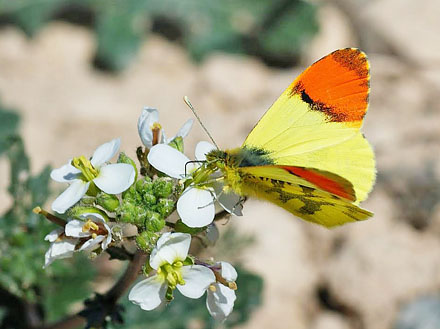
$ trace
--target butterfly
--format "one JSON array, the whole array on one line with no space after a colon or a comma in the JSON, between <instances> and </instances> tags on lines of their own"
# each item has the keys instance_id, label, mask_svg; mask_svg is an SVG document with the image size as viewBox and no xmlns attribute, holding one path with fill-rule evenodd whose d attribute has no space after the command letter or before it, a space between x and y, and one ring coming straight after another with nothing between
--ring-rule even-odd
<instances>
[{"instance_id":1,"label":"butterfly","mask_svg":"<svg viewBox=\"0 0 440 329\"><path fill-rule=\"evenodd\" d=\"M314 63L298 76L266 112L249 134L241 147L229 150L212 150L206 156L207 161L222 172L225 190L231 190L241 196L259 198L273 203L285 209L294 215L307 221L330 227L367 219L374 214L359 207L359 203L366 199L374 184L376 174L374 153L371 146L360 131L369 103L369 64L366 54L356 48L347 48L335 51Z\"/></svg>"}]
</instances>

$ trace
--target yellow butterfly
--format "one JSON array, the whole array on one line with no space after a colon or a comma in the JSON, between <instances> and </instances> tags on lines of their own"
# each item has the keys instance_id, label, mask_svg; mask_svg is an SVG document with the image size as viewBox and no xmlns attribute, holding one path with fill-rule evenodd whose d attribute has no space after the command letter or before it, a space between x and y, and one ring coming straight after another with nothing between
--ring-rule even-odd
<instances>
[{"instance_id":1,"label":"yellow butterfly","mask_svg":"<svg viewBox=\"0 0 440 329\"><path fill-rule=\"evenodd\" d=\"M363 119L368 107L369 87L369 63L365 54L358 49L349 48L337 50L316 62L302 73L283 93L264 115L249 134L241 147L227 151L213 150L206 155L207 163L223 172L225 187L242 196L255 197L270 201L302 219L328 227L332 227L349 222L364 220L372 216L372 213L359 207L359 203L366 199L374 183L376 174L374 154L371 147L360 131Z\"/></svg>"}]
</instances>

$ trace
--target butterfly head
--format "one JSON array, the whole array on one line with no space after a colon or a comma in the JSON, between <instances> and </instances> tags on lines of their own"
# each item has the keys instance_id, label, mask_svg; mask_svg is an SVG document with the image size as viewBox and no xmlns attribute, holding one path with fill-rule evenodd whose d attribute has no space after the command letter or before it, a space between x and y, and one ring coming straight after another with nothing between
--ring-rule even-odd
<instances>
[{"instance_id":1,"label":"butterfly head","mask_svg":"<svg viewBox=\"0 0 440 329\"><path fill-rule=\"evenodd\" d=\"M217 149L215 149L206 154L206 158L208 166L216 167L216 168L220 169L224 169L227 162L228 154L227 152Z\"/></svg>"}]
</instances>

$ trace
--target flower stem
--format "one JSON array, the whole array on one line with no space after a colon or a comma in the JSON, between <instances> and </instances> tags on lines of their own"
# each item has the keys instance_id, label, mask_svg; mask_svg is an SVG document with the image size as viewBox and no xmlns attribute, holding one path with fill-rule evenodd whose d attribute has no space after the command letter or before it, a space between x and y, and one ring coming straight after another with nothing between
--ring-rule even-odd
<instances>
[{"instance_id":1,"label":"flower stem","mask_svg":"<svg viewBox=\"0 0 440 329\"><path fill-rule=\"evenodd\" d=\"M41 207L38 206L33 209L33 211L34 213L42 215L48 219L50 221L64 228L67 222L64 220L48 212L41 208Z\"/></svg>"}]
</instances>

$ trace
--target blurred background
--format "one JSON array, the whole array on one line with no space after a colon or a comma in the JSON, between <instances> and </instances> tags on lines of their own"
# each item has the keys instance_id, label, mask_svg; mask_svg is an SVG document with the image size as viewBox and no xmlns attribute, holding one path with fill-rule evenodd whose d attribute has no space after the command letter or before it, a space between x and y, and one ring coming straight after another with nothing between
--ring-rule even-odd
<instances>
[{"instance_id":1,"label":"blurred background","mask_svg":"<svg viewBox=\"0 0 440 329\"><path fill-rule=\"evenodd\" d=\"M168 135L173 135L191 114L182 101L184 94L189 97L207 127L222 148L237 147L269 106L304 68L333 50L345 47L359 47L367 53L371 62L371 88L370 107L363 130L376 152L378 174L376 186L363 206L376 214L371 220L330 230L300 221L273 205L252 200L246 203L243 217L231 219L226 227L220 227L223 237L216 248L205 253L240 265L239 295L236 310L223 327L246 328L377 329L440 329L440 2L436 0L344 0L314 1L279 0L161 1L139 0L0 0L0 213L0 328L24 328L12 314L11 303L26 311L22 318L36 316L52 322L67 313L81 309L81 301L95 291L105 293L120 272L120 264L103 255L91 266L87 260L78 256L71 261L56 261L47 271L40 270L48 244L41 241L54 226L31 214L32 207L45 203L47 208L60 190L59 185L48 186L49 166L57 167L73 156L92 153L97 146L118 136L122 138L122 150L134 157L139 141L136 124L142 108L148 106L160 109L161 122ZM124 300L127 323L116 328L155 328L209 328L214 326L204 308L204 300L188 303L178 300L164 311L147 314ZM185 141L187 154L191 155L197 142L208 138L196 123Z\"/></svg>"}]
</instances>

